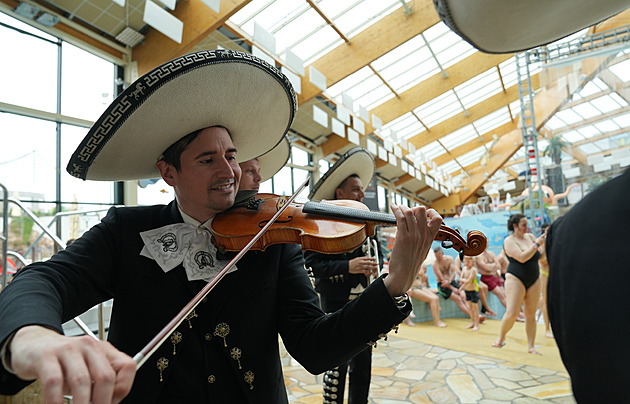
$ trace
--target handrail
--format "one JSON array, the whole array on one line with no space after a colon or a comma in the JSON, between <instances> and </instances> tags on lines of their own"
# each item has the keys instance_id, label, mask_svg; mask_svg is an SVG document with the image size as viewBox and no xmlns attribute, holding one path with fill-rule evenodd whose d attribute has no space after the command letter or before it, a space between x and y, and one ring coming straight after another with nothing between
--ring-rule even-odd
<instances>
[{"instance_id":1,"label":"handrail","mask_svg":"<svg viewBox=\"0 0 630 404\"><path fill-rule=\"evenodd\" d=\"M106 208L89 210L75 211L59 212L55 214L48 225L48 229L49 228L56 223L59 218L64 216L81 215L85 215L93 213L97 213L106 211L110 209L110 207ZM38 237L28 249L24 254L28 256L31 250L39 241L43 236L41 233Z\"/></svg>"},{"instance_id":2,"label":"handrail","mask_svg":"<svg viewBox=\"0 0 630 404\"><path fill-rule=\"evenodd\" d=\"M6 197L8 193L6 188L1 183L0 186L4 192L3 204L4 208L3 219L3 232L6 236L3 236L3 258L4 264L3 268L7 268L7 254L8 232L8 203L10 202L16 205L36 224L62 249L66 249L66 244L46 226L41 221L38 217L18 200ZM98 340L98 338L89 328L86 323L77 316L73 320L84 333ZM9 271L3 270L2 279L2 283L3 287L6 286L6 273ZM104 328L103 321L99 321L99 334L104 336L104 331L100 329L102 325ZM99 314L103 312L99 308ZM100 302L99 307L103 304Z\"/></svg>"}]
</instances>

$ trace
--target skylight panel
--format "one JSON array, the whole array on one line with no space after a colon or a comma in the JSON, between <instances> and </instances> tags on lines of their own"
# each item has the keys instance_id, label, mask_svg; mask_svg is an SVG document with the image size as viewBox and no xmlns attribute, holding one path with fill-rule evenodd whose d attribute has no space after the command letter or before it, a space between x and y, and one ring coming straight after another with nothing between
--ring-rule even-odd
<instances>
[{"instance_id":1,"label":"skylight panel","mask_svg":"<svg viewBox=\"0 0 630 404\"><path fill-rule=\"evenodd\" d=\"M310 35L316 35L317 32L325 26L325 22L321 18L314 10L308 9L293 20L286 22L286 24L278 28L273 34L276 40L276 50L278 54L284 53L285 49L291 48L296 44Z\"/></svg>"},{"instance_id":2,"label":"skylight panel","mask_svg":"<svg viewBox=\"0 0 630 404\"><path fill-rule=\"evenodd\" d=\"M441 155L446 153L446 151L437 141L433 141L419 150L425 157L432 160L437 157Z\"/></svg>"},{"instance_id":3,"label":"skylight panel","mask_svg":"<svg viewBox=\"0 0 630 404\"><path fill-rule=\"evenodd\" d=\"M392 121L384 126L383 132L387 132L389 130L396 133L399 139L409 137L417 134L424 130L424 128L420 122L409 112L402 116Z\"/></svg>"},{"instance_id":4,"label":"skylight panel","mask_svg":"<svg viewBox=\"0 0 630 404\"><path fill-rule=\"evenodd\" d=\"M621 106L627 106L628 104L628 102L617 93L615 92L614 92L609 95L615 102Z\"/></svg>"},{"instance_id":5,"label":"skylight panel","mask_svg":"<svg viewBox=\"0 0 630 404\"><path fill-rule=\"evenodd\" d=\"M462 111L462 109L453 91L447 91L447 92L439 96L417 108L414 111L425 124L429 127L437 124Z\"/></svg>"},{"instance_id":6,"label":"skylight panel","mask_svg":"<svg viewBox=\"0 0 630 404\"><path fill-rule=\"evenodd\" d=\"M630 81L630 60L626 60L609 67L607 68L614 73L618 78L624 82Z\"/></svg>"},{"instance_id":7,"label":"skylight panel","mask_svg":"<svg viewBox=\"0 0 630 404\"><path fill-rule=\"evenodd\" d=\"M437 38L442 36L447 33L451 31L449 27L441 21L426 30L423 33L424 38L430 43Z\"/></svg>"},{"instance_id":8,"label":"skylight panel","mask_svg":"<svg viewBox=\"0 0 630 404\"><path fill-rule=\"evenodd\" d=\"M400 8L400 2L392 0L365 0L354 2L354 6L347 12L333 19L333 23L340 29L340 31L345 33L350 37L356 35L371 25L377 22L392 12Z\"/></svg>"},{"instance_id":9,"label":"skylight panel","mask_svg":"<svg viewBox=\"0 0 630 404\"><path fill-rule=\"evenodd\" d=\"M578 94L579 94L580 98L584 98L588 96L599 92L602 91L592 80L588 82Z\"/></svg>"},{"instance_id":10,"label":"skylight panel","mask_svg":"<svg viewBox=\"0 0 630 404\"><path fill-rule=\"evenodd\" d=\"M366 109L371 110L377 107L387 101L395 97L395 96L388 87L383 84L373 89L358 100L360 105L364 105Z\"/></svg>"},{"instance_id":11,"label":"skylight panel","mask_svg":"<svg viewBox=\"0 0 630 404\"><path fill-rule=\"evenodd\" d=\"M359 1L357 0L323 0L315 2L317 6L328 18L332 20L338 17L349 10L353 9Z\"/></svg>"},{"instance_id":12,"label":"skylight panel","mask_svg":"<svg viewBox=\"0 0 630 404\"><path fill-rule=\"evenodd\" d=\"M560 119L560 118L555 115L554 115L545 123L544 127L545 127L553 131L566 126L566 123Z\"/></svg>"},{"instance_id":13,"label":"skylight panel","mask_svg":"<svg viewBox=\"0 0 630 404\"><path fill-rule=\"evenodd\" d=\"M516 67L515 58L513 57L499 64L499 68L504 85L506 89L512 87L518 83L518 77L516 71Z\"/></svg>"},{"instance_id":14,"label":"skylight panel","mask_svg":"<svg viewBox=\"0 0 630 404\"><path fill-rule=\"evenodd\" d=\"M458 42L456 42L442 52L436 53L437 58L441 64L443 69L446 69L455 64L463 60L478 51L466 42L460 39Z\"/></svg>"},{"instance_id":15,"label":"skylight panel","mask_svg":"<svg viewBox=\"0 0 630 404\"><path fill-rule=\"evenodd\" d=\"M582 118L571 109L566 109L568 110L563 110L558 112L556 115L557 118L563 121L567 125L569 125L583 120Z\"/></svg>"},{"instance_id":16,"label":"skylight panel","mask_svg":"<svg viewBox=\"0 0 630 404\"><path fill-rule=\"evenodd\" d=\"M481 135L485 134L498 127L511 121L510 115L509 115L507 107L503 107L498 110L491 113L473 122L474 126Z\"/></svg>"},{"instance_id":17,"label":"skylight panel","mask_svg":"<svg viewBox=\"0 0 630 404\"><path fill-rule=\"evenodd\" d=\"M369 67L363 67L363 68L352 74L348 76L342 80L331 86L325 92L332 97L336 97L340 96L343 91L349 91L359 85L363 81L370 77L375 76Z\"/></svg>"},{"instance_id":18,"label":"skylight panel","mask_svg":"<svg viewBox=\"0 0 630 404\"><path fill-rule=\"evenodd\" d=\"M481 159L481 157L486 153L486 149L483 145L457 158L457 160L461 166L466 167L477 161Z\"/></svg>"},{"instance_id":19,"label":"skylight panel","mask_svg":"<svg viewBox=\"0 0 630 404\"><path fill-rule=\"evenodd\" d=\"M585 137L577 131L571 131L564 133L561 135L563 140L573 143L580 141L585 139Z\"/></svg>"},{"instance_id":20,"label":"skylight panel","mask_svg":"<svg viewBox=\"0 0 630 404\"><path fill-rule=\"evenodd\" d=\"M454 88L456 92L459 95L460 99L466 108L469 108L497 93L502 91L499 75L494 67Z\"/></svg>"},{"instance_id":21,"label":"skylight panel","mask_svg":"<svg viewBox=\"0 0 630 404\"><path fill-rule=\"evenodd\" d=\"M246 5L236 13L230 17L230 21L240 26L242 24L252 19L256 15L265 7L270 5L274 2L271 0L253 0Z\"/></svg>"},{"instance_id":22,"label":"skylight panel","mask_svg":"<svg viewBox=\"0 0 630 404\"><path fill-rule=\"evenodd\" d=\"M607 119L607 120L599 122L593 125L595 126L595 127L604 133L613 131L621 128L613 121L611 119Z\"/></svg>"},{"instance_id":23,"label":"skylight panel","mask_svg":"<svg viewBox=\"0 0 630 404\"><path fill-rule=\"evenodd\" d=\"M614 122L623 128L630 127L630 113L627 113L622 115L612 118L613 122Z\"/></svg>"},{"instance_id":24,"label":"skylight panel","mask_svg":"<svg viewBox=\"0 0 630 404\"><path fill-rule=\"evenodd\" d=\"M595 146L599 147L602 150L608 150L617 146L608 138L604 139L601 139L594 142Z\"/></svg>"},{"instance_id":25,"label":"skylight panel","mask_svg":"<svg viewBox=\"0 0 630 404\"><path fill-rule=\"evenodd\" d=\"M305 38L298 44L292 47L292 51L304 59L304 66L308 66L324 55L336 48L344 42L330 26L326 26L315 34Z\"/></svg>"},{"instance_id":26,"label":"skylight panel","mask_svg":"<svg viewBox=\"0 0 630 404\"><path fill-rule=\"evenodd\" d=\"M451 175L453 173L457 171L461 168L458 163L454 160L452 160L448 162L440 166L439 165L439 169L444 171L447 175Z\"/></svg>"},{"instance_id":27,"label":"skylight panel","mask_svg":"<svg viewBox=\"0 0 630 404\"><path fill-rule=\"evenodd\" d=\"M337 34L328 27L325 27L314 34L304 38L298 42L293 44L289 47L291 51L303 60L305 68L307 67L320 57L336 47L341 43Z\"/></svg>"},{"instance_id":28,"label":"skylight panel","mask_svg":"<svg viewBox=\"0 0 630 404\"><path fill-rule=\"evenodd\" d=\"M576 105L572 108L573 112L577 113L583 120L596 116L601 115L601 111L599 110L589 103L584 103Z\"/></svg>"},{"instance_id":29,"label":"skylight panel","mask_svg":"<svg viewBox=\"0 0 630 404\"><path fill-rule=\"evenodd\" d=\"M607 96L600 97L594 100L590 101L589 105L590 104L594 106L598 110L602 112L600 113L605 113L613 111L619 109L621 106L615 99L610 96L606 95Z\"/></svg>"},{"instance_id":30,"label":"skylight panel","mask_svg":"<svg viewBox=\"0 0 630 404\"><path fill-rule=\"evenodd\" d=\"M595 136L601 135L602 133L600 130L593 125L588 125L577 129L577 132L584 136L585 138L589 138Z\"/></svg>"},{"instance_id":31,"label":"skylight panel","mask_svg":"<svg viewBox=\"0 0 630 404\"><path fill-rule=\"evenodd\" d=\"M389 84L400 94L404 92L423 81L432 76L439 73L440 71L435 60L433 58L416 66L410 71L389 80Z\"/></svg>"},{"instance_id":32,"label":"skylight panel","mask_svg":"<svg viewBox=\"0 0 630 404\"><path fill-rule=\"evenodd\" d=\"M479 138L475 129L472 125L467 125L441 138L440 141L446 149L451 150L470 141L475 140Z\"/></svg>"}]
</instances>

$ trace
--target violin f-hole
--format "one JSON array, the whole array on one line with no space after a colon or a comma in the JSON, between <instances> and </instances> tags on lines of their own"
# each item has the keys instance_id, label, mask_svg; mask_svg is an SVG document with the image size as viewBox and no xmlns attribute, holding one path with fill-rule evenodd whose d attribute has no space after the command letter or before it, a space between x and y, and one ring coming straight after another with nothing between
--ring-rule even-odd
<instances>
[{"instance_id":1,"label":"violin f-hole","mask_svg":"<svg viewBox=\"0 0 630 404\"><path fill-rule=\"evenodd\" d=\"M275 223L289 223L293 220L293 216L288 216L288 219L286 220L276 220ZM265 220L258 223L258 227L262 229L266 224L269 220Z\"/></svg>"}]
</instances>

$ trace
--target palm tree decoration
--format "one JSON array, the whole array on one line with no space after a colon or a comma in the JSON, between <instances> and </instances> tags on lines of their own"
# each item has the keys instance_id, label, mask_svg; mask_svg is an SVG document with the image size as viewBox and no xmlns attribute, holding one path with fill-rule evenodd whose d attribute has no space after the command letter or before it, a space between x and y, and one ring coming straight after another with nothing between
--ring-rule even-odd
<instances>
[{"instance_id":1,"label":"palm tree decoration","mask_svg":"<svg viewBox=\"0 0 630 404\"><path fill-rule=\"evenodd\" d=\"M557 165L561 164L562 149L568 147L568 142L564 141L564 139L560 136L556 135L551 137L547 146L543 153L544 157L545 156L549 155L553 163Z\"/></svg>"}]
</instances>

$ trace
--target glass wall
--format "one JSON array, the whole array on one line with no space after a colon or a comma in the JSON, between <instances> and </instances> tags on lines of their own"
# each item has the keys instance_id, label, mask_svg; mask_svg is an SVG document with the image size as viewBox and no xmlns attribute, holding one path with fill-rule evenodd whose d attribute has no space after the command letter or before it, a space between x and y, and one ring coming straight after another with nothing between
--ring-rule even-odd
<instances>
[{"instance_id":1,"label":"glass wall","mask_svg":"<svg viewBox=\"0 0 630 404\"><path fill-rule=\"evenodd\" d=\"M65 169L70 156L84 137L92 121L96 120L114 98L116 89L114 82L117 66L90 53L0 12L0 53L4 61L0 64L0 184L6 188L9 200L7 248L13 262L24 256L28 261L48 258L58 247L39 225L46 228L63 242L78 237L101 218L109 207L116 203L113 182L82 181L70 176ZM36 220L24 213L24 208L33 211ZM0 189L0 198L6 197ZM87 212L80 215L71 212ZM0 220L5 216L1 211Z\"/></svg>"}]
</instances>

